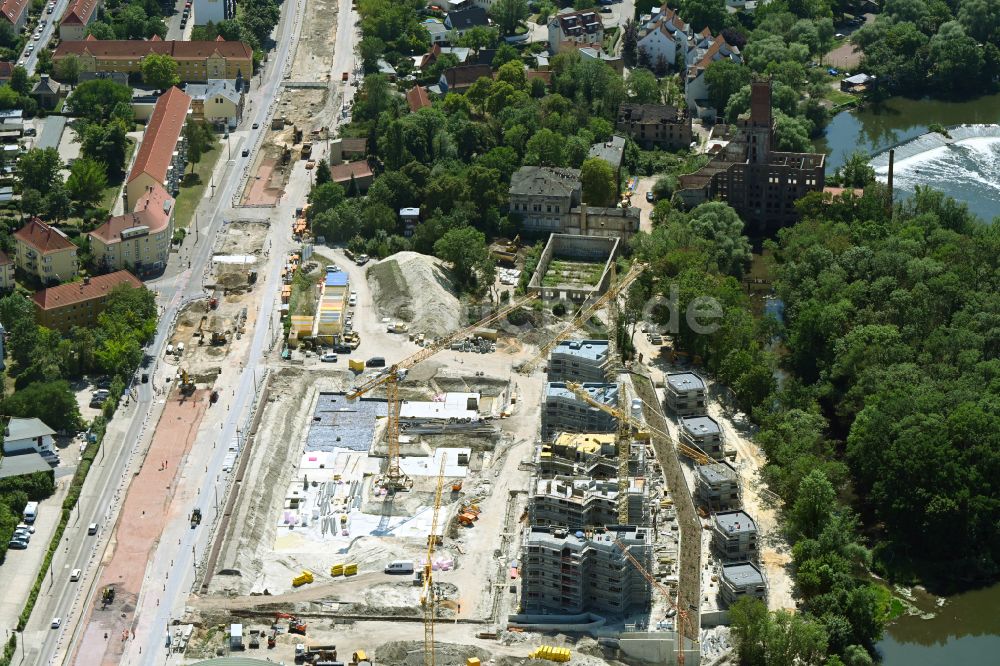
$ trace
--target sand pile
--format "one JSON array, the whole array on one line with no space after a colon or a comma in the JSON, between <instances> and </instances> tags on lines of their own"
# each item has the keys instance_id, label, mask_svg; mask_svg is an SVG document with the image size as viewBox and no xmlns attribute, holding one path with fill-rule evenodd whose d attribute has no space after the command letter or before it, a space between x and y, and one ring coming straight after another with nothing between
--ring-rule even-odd
<instances>
[{"instance_id":1,"label":"sand pile","mask_svg":"<svg viewBox=\"0 0 1000 666\"><path fill-rule=\"evenodd\" d=\"M381 316L408 323L411 331L424 334L430 337L441 337L459 328L460 306L452 284L443 265L439 260L414 252L401 252L380 261L368 270L367 275L372 291L373 300Z\"/></svg>"}]
</instances>

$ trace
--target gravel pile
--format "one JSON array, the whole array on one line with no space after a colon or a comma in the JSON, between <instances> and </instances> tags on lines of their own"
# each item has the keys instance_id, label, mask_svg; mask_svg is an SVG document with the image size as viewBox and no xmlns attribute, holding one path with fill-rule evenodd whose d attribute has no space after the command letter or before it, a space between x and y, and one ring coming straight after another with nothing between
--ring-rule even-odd
<instances>
[{"instance_id":1,"label":"gravel pile","mask_svg":"<svg viewBox=\"0 0 1000 666\"><path fill-rule=\"evenodd\" d=\"M459 327L460 315L460 305L451 281L442 263L432 257L413 252L402 252L391 256L370 267L367 276L372 292L372 296L380 315L396 321L407 322L411 331L435 338L451 333Z\"/></svg>"}]
</instances>

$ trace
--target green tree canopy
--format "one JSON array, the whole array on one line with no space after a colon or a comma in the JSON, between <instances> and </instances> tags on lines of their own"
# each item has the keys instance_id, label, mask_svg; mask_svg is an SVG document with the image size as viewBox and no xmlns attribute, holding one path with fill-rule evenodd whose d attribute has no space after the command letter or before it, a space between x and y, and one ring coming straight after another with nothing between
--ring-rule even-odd
<instances>
[{"instance_id":1,"label":"green tree canopy","mask_svg":"<svg viewBox=\"0 0 1000 666\"><path fill-rule=\"evenodd\" d=\"M178 66L176 61L168 55L156 53L143 56L141 67L142 77L145 84L161 90L165 90L179 83Z\"/></svg>"},{"instance_id":2,"label":"green tree canopy","mask_svg":"<svg viewBox=\"0 0 1000 666\"><path fill-rule=\"evenodd\" d=\"M597 157L585 159L581 167L581 174L582 196L584 201L592 206L609 207L616 203L618 194L615 175L614 171L606 161Z\"/></svg>"},{"instance_id":3,"label":"green tree canopy","mask_svg":"<svg viewBox=\"0 0 1000 666\"><path fill-rule=\"evenodd\" d=\"M114 82L109 79L96 79L79 84L67 100L67 104L73 114L84 118L92 122L101 122L109 118L113 109L120 103L131 105L132 91L128 86Z\"/></svg>"},{"instance_id":4,"label":"green tree canopy","mask_svg":"<svg viewBox=\"0 0 1000 666\"><path fill-rule=\"evenodd\" d=\"M53 148L34 148L22 154L17 162L23 188L41 191L46 191L53 183L61 180L59 172L62 167L62 162L57 149Z\"/></svg>"}]
</instances>

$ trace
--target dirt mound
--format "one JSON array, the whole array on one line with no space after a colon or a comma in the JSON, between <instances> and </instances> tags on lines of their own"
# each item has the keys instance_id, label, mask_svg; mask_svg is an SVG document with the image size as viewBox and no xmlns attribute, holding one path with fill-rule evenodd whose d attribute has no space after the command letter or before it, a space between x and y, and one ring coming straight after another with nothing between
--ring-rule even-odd
<instances>
[{"instance_id":1,"label":"dirt mound","mask_svg":"<svg viewBox=\"0 0 1000 666\"><path fill-rule=\"evenodd\" d=\"M459 327L460 307L453 285L440 260L414 252L401 252L387 258L369 268L367 275L372 291L373 299L381 315L392 319L409 323L411 330L432 337L439 337L452 332Z\"/></svg>"}]
</instances>

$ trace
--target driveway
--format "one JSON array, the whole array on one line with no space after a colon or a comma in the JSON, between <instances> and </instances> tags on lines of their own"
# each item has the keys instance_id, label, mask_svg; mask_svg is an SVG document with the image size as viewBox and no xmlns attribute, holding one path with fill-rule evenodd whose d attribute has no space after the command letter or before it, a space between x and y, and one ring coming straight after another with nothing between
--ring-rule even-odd
<instances>
[{"instance_id":1,"label":"driveway","mask_svg":"<svg viewBox=\"0 0 1000 666\"><path fill-rule=\"evenodd\" d=\"M652 229L651 213L655 204L646 200L646 193L650 191L658 178L655 176L639 178L636 191L631 200L632 206L640 209L640 230L649 233Z\"/></svg>"}]
</instances>

